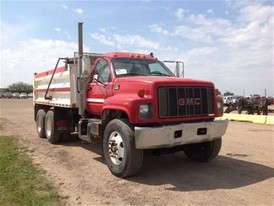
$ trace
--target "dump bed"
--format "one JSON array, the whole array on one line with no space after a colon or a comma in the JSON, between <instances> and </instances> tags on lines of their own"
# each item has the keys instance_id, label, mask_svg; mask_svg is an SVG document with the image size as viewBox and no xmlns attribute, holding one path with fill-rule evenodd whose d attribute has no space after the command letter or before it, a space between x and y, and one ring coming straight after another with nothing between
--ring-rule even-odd
<instances>
[{"instance_id":1,"label":"dump bed","mask_svg":"<svg viewBox=\"0 0 274 206\"><path fill-rule=\"evenodd\" d=\"M78 107L77 103L77 99L76 95L77 95L76 87L78 74L77 65L75 64L67 64L66 66L60 67L55 70L51 70L39 73L34 73L34 92L33 97L34 103L48 105L64 107L73 108ZM52 77L52 82L51 80Z\"/></svg>"}]
</instances>

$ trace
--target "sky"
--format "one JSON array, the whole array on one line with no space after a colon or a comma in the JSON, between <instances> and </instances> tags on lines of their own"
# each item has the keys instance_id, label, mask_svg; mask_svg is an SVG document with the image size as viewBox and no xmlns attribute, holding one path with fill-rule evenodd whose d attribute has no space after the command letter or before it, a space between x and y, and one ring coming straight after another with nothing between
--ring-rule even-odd
<instances>
[{"instance_id":1,"label":"sky","mask_svg":"<svg viewBox=\"0 0 274 206\"><path fill-rule=\"evenodd\" d=\"M33 73L53 69L59 57L73 57L73 52L77 51L78 47L77 24L83 22L84 52L105 53L111 51L118 51L139 52L147 54L151 52L160 60L174 60L183 61L185 66L184 77L212 81L221 93L230 92L240 95L260 94L261 95L274 96L273 73L273 63L274 55L273 48L274 2L267 0L176 0L140 0L114 1L108 0L48 1L18 1L0 0L1 16L0 20L1 30L0 56L1 60L0 87L3 88L20 81L31 84L33 83Z\"/></svg>"}]
</instances>

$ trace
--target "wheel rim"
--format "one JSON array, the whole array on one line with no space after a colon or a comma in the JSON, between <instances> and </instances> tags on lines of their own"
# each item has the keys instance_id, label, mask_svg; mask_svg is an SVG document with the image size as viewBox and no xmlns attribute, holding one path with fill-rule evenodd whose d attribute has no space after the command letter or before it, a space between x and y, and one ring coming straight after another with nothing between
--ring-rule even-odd
<instances>
[{"instance_id":1,"label":"wheel rim","mask_svg":"<svg viewBox=\"0 0 274 206\"><path fill-rule=\"evenodd\" d=\"M49 137L50 137L52 132L51 127L51 123L50 118L46 118L45 128L46 132L46 136Z\"/></svg>"},{"instance_id":2,"label":"wheel rim","mask_svg":"<svg viewBox=\"0 0 274 206\"><path fill-rule=\"evenodd\" d=\"M122 137L119 133L115 131L116 132L112 132L109 138L108 145L109 156L112 162L116 165L120 165L122 163L124 156L124 144L122 138Z\"/></svg>"}]
</instances>

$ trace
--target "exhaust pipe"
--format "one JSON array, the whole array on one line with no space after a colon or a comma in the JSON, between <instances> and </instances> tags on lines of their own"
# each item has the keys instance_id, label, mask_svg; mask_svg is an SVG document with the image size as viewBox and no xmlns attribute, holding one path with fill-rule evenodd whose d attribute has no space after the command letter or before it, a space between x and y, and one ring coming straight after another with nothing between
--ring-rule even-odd
<instances>
[{"instance_id":1,"label":"exhaust pipe","mask_svg":"<svg viewBox=\"0 0 274 206\"><path fill-rule=\"evenodd\" d=\"M82 59L83 53L83 28L82 30L83 26L83 22L79 22L78 25L78 51L79 59Z\"/></svg>"},{"instance_id":2,"label":"exhaust pipe","mask_svg":"<svg viewBox=\"0 0 274 206\"><path fill-rule=\"evenodd\" d=\"M79 86L79 100L78 98L79 104L79 110L78 112L81 117L84 117L85 111L85 107L86 101L85 103L86 95L86 91L84 85L85 85L82 77L83 69L82 61L83 57L83 22L79 22L78 25L78 68Z\"/></svg>"}]
</instances>

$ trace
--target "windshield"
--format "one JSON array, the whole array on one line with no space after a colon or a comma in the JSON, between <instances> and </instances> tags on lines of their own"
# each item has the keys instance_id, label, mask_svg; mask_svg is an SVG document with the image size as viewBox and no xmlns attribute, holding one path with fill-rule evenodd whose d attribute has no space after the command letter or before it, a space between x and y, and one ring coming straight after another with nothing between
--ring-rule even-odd
<instances>
[{"instance_id":1,"label":"windshield","mask_svg":"<svg viewBox=\"0 0 274 206\"><path fill-rule=\"evenodd\" d=\"M156 60L141 59L125 58L117 58L112 60L115 73L116 77L135 76L172 76L173 78L174 74L161 62Z\"/></svg>"}]
</instances>

